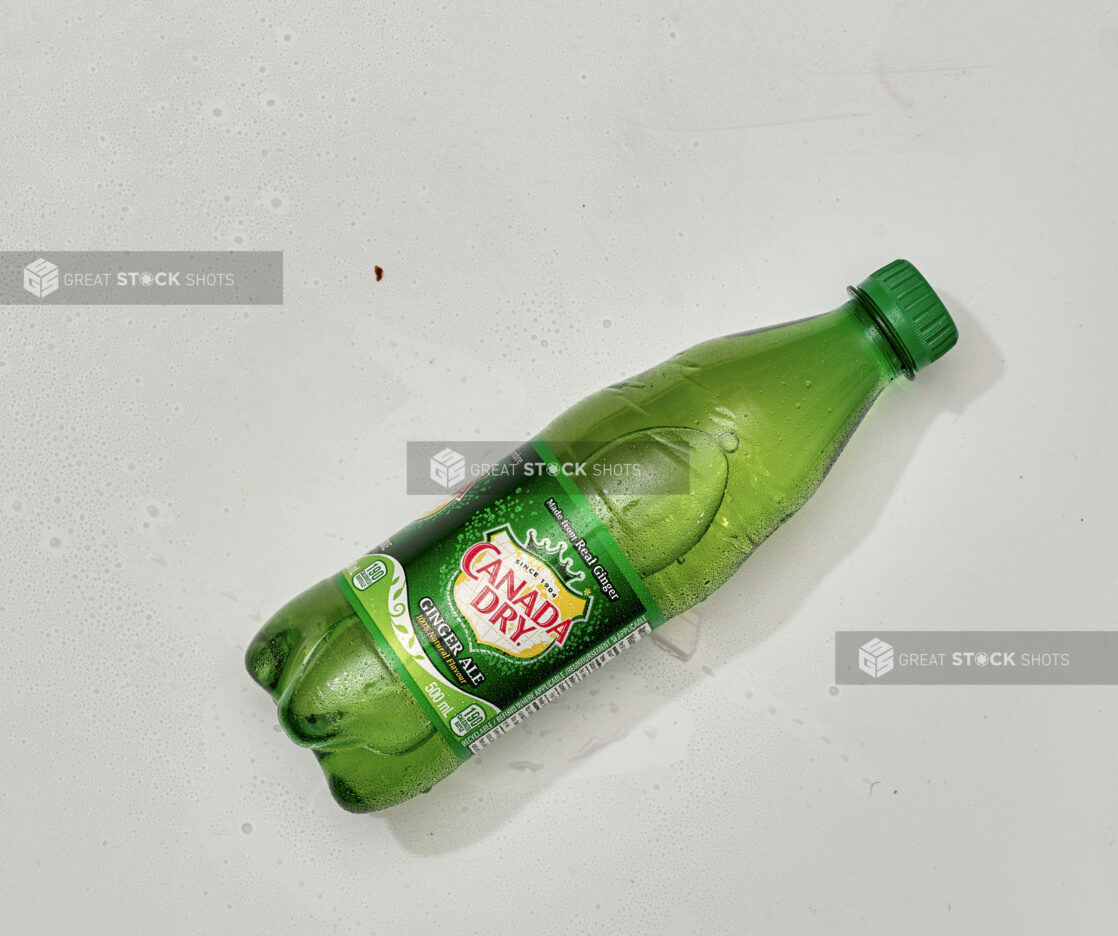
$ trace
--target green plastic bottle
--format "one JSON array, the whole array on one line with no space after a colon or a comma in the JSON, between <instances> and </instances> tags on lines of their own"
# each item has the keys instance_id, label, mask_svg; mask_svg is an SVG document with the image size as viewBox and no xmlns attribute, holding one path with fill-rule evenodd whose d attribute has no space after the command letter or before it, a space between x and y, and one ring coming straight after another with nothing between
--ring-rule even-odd
<instances>
[{"instance_id":1,"label":"green plastic bottle","mask_svg":"<svg viewBox=\"0 0 1118 936\"><path fill-rule=\"evenodd\" d=\"M293 741L313 749L340 804L351 811L381 810L428 790L466 758L654 627L708 597L816 489L861 418L887 384L936 360L956 344L957 330L941 301L913 265L899 259L871 275L834 311L788 324L704 342L631 379L598 391L567 411L491 473L332 578L315 585L281 608L258 633L245 655L249 673L278 703L280 722Z\"/></svg>"}]
</instances>

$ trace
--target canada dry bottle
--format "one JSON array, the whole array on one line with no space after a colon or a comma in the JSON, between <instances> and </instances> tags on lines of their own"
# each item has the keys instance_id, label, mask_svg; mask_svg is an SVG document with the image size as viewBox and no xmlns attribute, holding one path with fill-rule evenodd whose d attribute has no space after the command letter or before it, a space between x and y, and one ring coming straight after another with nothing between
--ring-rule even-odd
<instances>
[{"instance_id":1,"label":"canada dry bottle","mask_svg":"<svg viewBox=\"0 0 1118 936\"><path fill-rule=\"evenodd\" d=\"M713 339L586 398L431 514L419 519L340 572L305 591L278 611L257 634L245 656L250 674L278 703L279 721L293 741L314 750L338 802L351 811L381 810L427 790L467 758L661 623L708 597L816 489L850 434L883 388L899 375L909 377L954 346L957 330L940 300L914 266L900 259L869 276L835 311L776 327Z\"/></svg>"}]
</instances>

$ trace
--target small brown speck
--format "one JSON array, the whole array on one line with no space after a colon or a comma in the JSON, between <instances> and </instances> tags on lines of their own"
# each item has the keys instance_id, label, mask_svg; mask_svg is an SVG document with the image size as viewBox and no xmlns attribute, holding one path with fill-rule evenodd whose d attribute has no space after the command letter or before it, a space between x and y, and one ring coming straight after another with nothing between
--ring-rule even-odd
<instances>
[{"instance_id":1,"label":"small brown speck","mask_svg":"<svg viewBox=\"0 0 1118 936\"><path fill-rule=\"evenodd\" d=\"M379 266L375 266L374 269L375 277L378 282L382 279L383 273L383 269Z\"/></svg>"}]
</instances>

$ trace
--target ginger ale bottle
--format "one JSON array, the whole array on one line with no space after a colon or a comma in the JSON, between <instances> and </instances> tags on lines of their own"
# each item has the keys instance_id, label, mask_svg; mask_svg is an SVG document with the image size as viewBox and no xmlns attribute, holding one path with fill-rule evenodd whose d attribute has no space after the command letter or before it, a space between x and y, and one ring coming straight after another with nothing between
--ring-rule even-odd
<instances>
[{"instance_id":1,"label":"ginger ale bottle","mask_svg":"<svg viewBox=\"0 0 1118 936\"><path fill-rule=\"evenodd\" d=\"M355 812L386 808L429 789L471 755L662 623L706 598L813 493L870 405L893 379L913 374L947 352L957 340L956 326L930 286L912 265L900 259L867 277L840 307L823 315L704 342L643 373L588 396L442 506L285 605L262 627L245 654L248 671L277 700L280 723L293 741L314 750L339 804Z\"/></svg>"}]
</instances>

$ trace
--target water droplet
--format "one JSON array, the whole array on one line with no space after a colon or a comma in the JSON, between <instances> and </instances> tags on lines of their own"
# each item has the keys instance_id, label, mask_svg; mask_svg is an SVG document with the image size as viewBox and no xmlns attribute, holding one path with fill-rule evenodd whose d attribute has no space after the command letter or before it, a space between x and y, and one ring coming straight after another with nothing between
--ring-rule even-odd
<instances>
[{"instance_id":1,"label":"water droplet","mask_svg":"<svg viewBox=\"0 0 1118 936\"><path fill-rule=\"evenodd\" d=\"M717 442L724 451L728 453L732 453L736 451L740 443L738 436L734 433L729 431L721 434L717 437Z\"/></svg>"},{"instance_id":2,"label":"water droplet","mask_svg":"<svg viewBox=\"0 0 1118 936\"><path fill-rule=\"evenodd\" d=\"M837 686L831 686L828 691L831 696L836 696L839 694L839 690Z\"/></svg>"},{"instance_id":3,"label":"water droplet","mask_svg":"<svg viewBox=\"0 0 1118 936\"><path fill-rule=\"evenodd\" d=\"M250 834L253 830L253 826L250 824L252 823L244 822L241 827L243 834Z\"/></svg>"},{"instance_id":4,"label":"water droplet","mask_svg":"<svg viewBox=\"0 0 1118 936\"><path fill-rule=\"evenodd\" d=\"M52 537L49 542L50 548L59 548L61 545L61 539L58 537Z\"/></svg>"}]
</instances>

